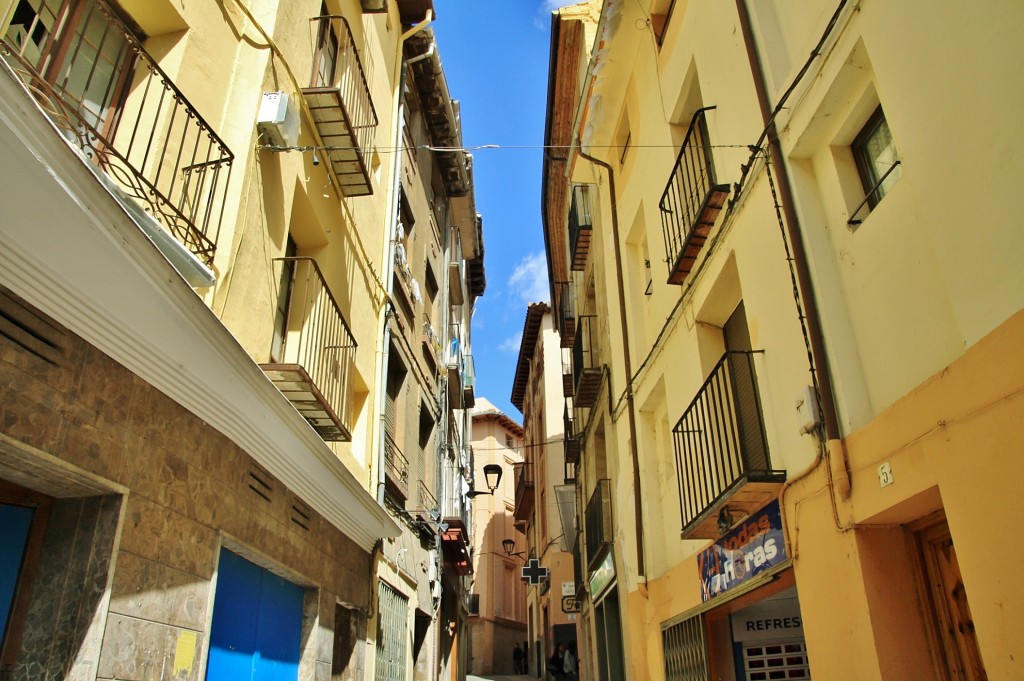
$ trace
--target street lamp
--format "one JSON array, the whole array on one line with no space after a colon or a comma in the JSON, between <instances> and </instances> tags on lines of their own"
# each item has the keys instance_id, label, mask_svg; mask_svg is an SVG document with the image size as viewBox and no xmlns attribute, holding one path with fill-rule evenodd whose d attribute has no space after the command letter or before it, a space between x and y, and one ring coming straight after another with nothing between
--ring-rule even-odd
<instances>
[{"instance_id":1,"label":"street lamp","mask_svg":"<svg viewBox=\"0 0 1024 681\"><path fill-rule=\"evenodd\" d=\"M488 464L483 467L485 484L489 491L475 490L471 490L467 493L467 497L471 499L477 496L484 495L493 495L499 484L502 476L502 470L500 465L496 464Z\"/></svg>"},{"instance_id":2,"label":"street lamp","mask_svg":"<svg viewBox=\"0 0 1024 681\"><path fill-rule=\"evenodd\" d=\"M507 538L502 541L503 549L506 555L510 557L515 556L521 557L525 555L524 552L515 552L515 542L512 538Z\"/></svg>"}]
</instances>

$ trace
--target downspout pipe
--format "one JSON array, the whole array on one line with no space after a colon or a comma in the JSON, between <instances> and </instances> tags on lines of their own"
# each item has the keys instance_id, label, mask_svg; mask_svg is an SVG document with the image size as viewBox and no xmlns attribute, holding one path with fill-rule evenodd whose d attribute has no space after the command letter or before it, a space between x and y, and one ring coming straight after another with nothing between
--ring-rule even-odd
<instances>
[{"instance_id":1,"label":"downspout pipe","mask_svg":"<svg viewBox=\"0 0 1024 681\"><path fill-rule=\"evenodd\" d=\"M378 392L379 415L377 424L376 497L377 503L383 506L386 486L385 459L385 409L390 352L390 320L394 307L391 303L393 296L393 272L396 244L396 235L401 187L401 170L402 154L395 152L389 198L385 258L382 269L386 299L378 337L380 341L377 351L379 359ZM400 143L403 138L404 123L405 62L403 55L405 41L433 23L433 11L428 9L422 22L413 26L401 35L397 45L396 62L396 72L393 82L397 82L395 113L391 129L396 131L396 142Z\"/></svg>"},{"instance_id":2,"label":"downspout pipe","mask_svg":"<svg viewBox=\"0 0 1024 681\"><path fill-rule=\"evenodd\" d=\"M845 450L842 440L821 320L802 236L802 229L795 207L795 201L787 163L780 146L775 119L788 97L819 53L847 0L841 0L825 33L782 100L773 109L770 105L763 65L753 33L750 14L745 0L736 0L741 31L753 78L757 98L765 126L762 138L767 138L770 160L775 169L797 279L805 305L804 311L815 372L826 443L835 487L842 499L849 499L851 492L851 482Z\"/></svg>"},{"instance_id":3,"label":"downspout pipe","mask_svg":"<svg viewBox=\"0 0 1024 681\"><path fill-rule=\"evenodd\" d=\"M633 374L631 356L629 330L627 319L623 272L614 170L608 163L584 152L580 143L577 150L580 157L606 170L608 174L611 211L612 232L616 265L619 311L625 369L628 423L630 439L630 451L633 470L635 529L638 575L646 579L643 513L634 397L631 378Z\"/></svg>"}]
</instances>

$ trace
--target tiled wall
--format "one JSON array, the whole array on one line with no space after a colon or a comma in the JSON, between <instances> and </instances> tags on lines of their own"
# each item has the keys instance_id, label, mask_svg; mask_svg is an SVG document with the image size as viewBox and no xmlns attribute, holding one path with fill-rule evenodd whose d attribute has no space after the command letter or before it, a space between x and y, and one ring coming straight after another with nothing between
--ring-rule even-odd
<instances>
[{"instance_id":1,"label":"tiled wall","mask_svg":"<svg viewBox=\"0 0 1024 681\"><path fill-rule=\"evenodd\" d=\"M211 582L222 537L253 554L252 558L305 587L319 590L309 614L302 676L321 678L330 667L333 613L316 612L338 599L365 609L370 605L370 556L323 519L225 437L82 340L54 325L58 362L46 361L0 333L0 433L24 448L16 458L0 446L0 476L55 496L62 489L76 491L65 481L94 474L114 492L109 496L56 501L38 567L17 678L196 679L202 677L212 601ZM24 473L25 452L42 450L31 476Z\"/></svg>"}]
</instances>

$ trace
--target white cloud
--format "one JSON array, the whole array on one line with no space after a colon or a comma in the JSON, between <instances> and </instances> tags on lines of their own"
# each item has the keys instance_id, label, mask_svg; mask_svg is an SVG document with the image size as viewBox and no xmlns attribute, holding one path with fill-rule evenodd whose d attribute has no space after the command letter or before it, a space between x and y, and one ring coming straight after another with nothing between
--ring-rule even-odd
<instances>
[{"instance_id":1,"label":"white cloud","mask_svg":"<svg viewBox=\"0 0 1024 681\"><path fill-rule=\"evenodd\" d=\"M524 304L539 302L548 302L549 291L546 260L542 251L528 256L518 263L508 281L510 297Z\"/></svg>"},{"instance_id":2,"label":"white cloud","mask_svg":"<svg viewBox=\"0 0 1024 681\"><path fill-rule=\"evenodd\" d=\"M499 350L503 352L517 355L520 349L522 338L522 334L520 331L519 333L504 340L498 347Z\"/></svg>"},{"instance_id":3,"label":"white cloud","mask_svg":"<svg viewBox=\"0 0 1024 681\"><path fill-rule=\"evenodd\" d=\"M539 6L537 17L534 20L534 25L540 30L544 30L550 26L551 14L554 10L571 5L576 4L581 0L542 0Z\"/></svg>"}]
</instances>

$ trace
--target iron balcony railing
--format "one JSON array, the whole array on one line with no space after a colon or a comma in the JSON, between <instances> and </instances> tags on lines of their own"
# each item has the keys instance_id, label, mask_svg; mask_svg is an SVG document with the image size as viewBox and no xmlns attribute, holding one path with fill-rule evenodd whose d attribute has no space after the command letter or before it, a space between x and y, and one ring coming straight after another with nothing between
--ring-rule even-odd
<instances>
[{"instance_id":1,"label":"iron balcony railing","mask_svg":"<svg viewBox=\"0 0 1024 681\"><path fill-rule=\"evenodd\" d=\"M576 333L575 286L571 282L555 282L556 305L559 323L558 329L560 337L560 348L572 348Z\"/></svg>"},{"instance_id":2,"label":"iron balcony railing","mask_svg":"<svg viewBox=\"0 0 1024 681\"><path fill-rule=\"evenodd\" d=\"M470 521L469 506L463 493L465 478L465 468L449 460L445 465L446 490L441 503L443 517L451 525L453 520L463 528L470 529Z\"/></svg>"},{"instance_id":3,"label":"iron balcony railing","mask_svg":"<svg viewBox=\"0 0 1024 681\"><path fill-rule=\"evenodd\" d=\"M573 394L574 406L578 408L592 408L596 401L604 371L603 366L598 363L598 317L594 315L579 315L577 319L577 325L572 354Z\"/></svg>"},{"instance_id":4,"label":"iron balcony railing","mask_svg":"<svg viewBox=\"0 0 1024 681\"><path fill-rule=\"evenodd\" d=\"M715 170L712 149L709 138L705 112L715 107L705 107L695 112L659 205L661 211L664 241L669 270L668 284L681 284L690 272L729 193L729 185L719 183Z\"/></svg>"},{"instance_id":5,"label":"iron balcony railing","mask_svg":"<svg viewBox=\"0 0 1024 681\"><path fill-rule=\"evenodd\" d=\"M752 351L728 351L719 361L673 429L673 435L678 477L679 502L684 536L688 536L693 528L712 514L744 485L752 483L779 483L785 481L785 472L772 470L753 358L760 352Z\"/></svg>"},{"instance_id":6,"label":"iron balcony railing","mask_svg":"<svg viewBox=\"0 0 1024 681\"><path fill-rule=\"evenodd\" d=\"M105 0L80 0L80 11L61 19L31 10L16 15L24 24L12 24L0 42L0 55L69 140L110 177L122 192L129 196L208 267L213 262L233 156L228 148Z\"/></svg>"},{"instance_id":7,"label":"iron balcony railing","mask_svg":"<svg viewBox=\"0 0 1024 681\"><path fill-rule=\"evenodd\" d=\"M323 15L310 19L314 40L314 57L310 86L302 91L314 119L319 134L326 148L325 152L346 196L362 196L372 194L370 159L378 120L373 103L366 75L348 20L341 15Z\"/></svg>"},{"instance_id":8,"label":"iron balcony railing","mask_svg":"<svg viewBox=\"0 0 1024 681\"><path fill-rule=\"evenodd\" d=\"M584 270L589 252L593 222L591 213L590 192L590 185L573 185L568 222L569 234L572 251L571 270L576 271Z\"/></svg>"},{"instance_id":9,"label":"iron balcony railing","mask_svg":"<svg viewBox=\"0 0 1024 681\"><path fill-rule=\"evenodd\" d=\"M408 460L399 447L391 433L385 432L385 443L384 450L386 482L386 489L390 490L402 504L408 499L409 483L409 465Z\"/></svg>"},{"instance_id":10,"label":"iron balcony railing","mask_svg":"<svg viewBox=\"0 0 1024 681\"><path fill-rule=\"evenodd\" d=\"M519 462L514 464L513 469L515 484L515 502L513 514L515 520L526 520L532 512L534 507L535 487L532 462Z\"/></svg>"},{"instance_id":11,"label":"iron balcony railing","mask_svg":"<svg viewBox=\"0 0 1024 681\"><path fill-rule=\"evenodd\" d=\"M597 483L585 510L584 525L584 531L588 572L592 572L605 556L613 538L612 512L611 501L611 488L609 479L600 479Z\"/></svg>"},{"instance_id":12,"label":"iron balcony railing","mask_svg":"<svg viewBox=\"0 0 1024 681\"><path fill-rule=\"evenodd\" d=\"M276 259L292 269L291 290L280 362L260 365L326 440L350 440L352 391L350 383L356 348L356 341L316 261L308 257L286 257Z\"/></svg>"},{"instance_id":13,"label":"iron balcony railing","mask_svg":"<svg viewBox=\"0 0 1024 681\"><path fill-rule=\"evenodd\" d=\"M417 483L418 499L417 503L420 509L433 510L438 508L437 500L433 492L426 484L423 480L418 480Z\"/></svg>"},{"instance_id":14,"label":"iron balcony railing","mask_svg":"<svg viewBox=\"0 0 1024 681\"><path fill-rule=\"evenodd\" d=\"M469 409L475 406L475 363L472 354L467 353L463 355L463 369L462 374L463 408Z\"/></svg>"},{"instance_id":15,"label":"iron balcony railing","mask_svg":"<svg viewBox=\"0 0 1024 681\"><path fill-rule=\"evenodd\" d=\"M580 436L575 431L575 426L572 409L570 410L568 400L563 413L564 453L566 464L577 464L580 458L581 448Z\"/></svg>"}]
</instances>

